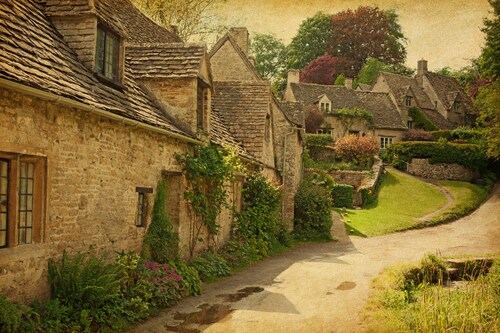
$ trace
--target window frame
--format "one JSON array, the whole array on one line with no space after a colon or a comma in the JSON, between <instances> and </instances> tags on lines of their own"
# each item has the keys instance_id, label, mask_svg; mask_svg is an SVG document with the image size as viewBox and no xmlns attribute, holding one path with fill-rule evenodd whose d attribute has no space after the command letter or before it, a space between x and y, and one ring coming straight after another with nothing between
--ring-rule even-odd
<instances>
[{"instance_id":1,"label":"window frame","mask_svg":"<svg viewBox=\"0 0 500 333\"><path fill-rule=\"evenodd\" d=\"M8 169L7 224L6 244L0 246L0 250L22 246L41 243L43 242L43 232L45 224L46 190L46 158L41 156L35 156L4 152L0 152L0 160L7 161ZM21 225L20 221L21 211L21 196L20 192L21 180L21 172L20 167L21 163L33 164L32 193L23 193L23 195L32 195L32 205L30 211L32 215L30 230L31 230L31 237L30 241L20 242L21 236ZM26 214L26 208L24 213Z\"/></svg>"},{"instance_id":2,"label":"window frame","mask_svg":"<svg viewBox=\"0 0 500 333\"><path fill-rule=\"evenodd\" d=\"M393 144L393 141L394 137L386 136L380 136L380 148L383 149L387 149L389 145Z\"/></svg>"},{"instance_id":3,"label":"window frame","mask_svg":"<svg viewBox=\"0 0 500 333\"><path fill-rule=\"evenodd\" d=\"M414 122L413 120L409 120L408 119L407 124L408 129L413 129L414 127Z\"/></svg>"},{"instance_id":4,"label":"window frame","mask_svg":"<svg viewBox=\"0 0 500 333\"><path fill-rule=\"evenodd\" d=\"M322 134L329 135L333 137L333 128L319 128L318 130L317 128L316 134Z\"/></svg>"},{"instance_id":5,"label":"window frame","mask_svg":"<svg viewBox=\"0 0 500 333\"><path fill-rule=\"evenodd\" d=\"M125 88L122 84L123 72L123 66L122 62L123 56L123 40L121 36L103 23L99 22L97 25L96 39L95 44L95 48L94 71L98 79L105 84L117 89L122 90ZM106 55L107 39L110 38L115 38L117 42L116 49L116 54L113 55L116 60L115 66L116 74L116 78L113 78L106 75ZM99 57L99 45L98 41L99 31L101 31L104 33L104 37L102 53L102 62L100 65L102 69L102 73L99 69L98 63Z\"/></svg>"},{"instance_id":6,"label":"window frame","mask_svg":"<svg viewBox=\"0 0 500 333\"><path fill-rule=\"evenodd\" d=\"M148 194L153 193L153 189L148 187L136 187L136 192L138 195L137 208L135 222L135 226L139 228L143 228L147 226L147 219L149 212L149 198Z\"/></svg>"},{"instance_id":7,"label":"window frame","mask_svg":"<svg viewBox=\"0 0 500 333\"><path fill-rule=\"evenodd\" d=\"M412 98L413 100L412 96L405 96L405 106L410 107L412 106Z\"/></svg>"}]
</instances>

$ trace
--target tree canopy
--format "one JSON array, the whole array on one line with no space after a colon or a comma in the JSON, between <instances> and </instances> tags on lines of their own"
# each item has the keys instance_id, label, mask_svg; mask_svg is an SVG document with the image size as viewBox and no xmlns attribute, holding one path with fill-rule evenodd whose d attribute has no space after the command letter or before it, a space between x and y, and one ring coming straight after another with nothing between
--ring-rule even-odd
<instances>
[{"instance_id":1,"label":"tree canopy","mask_svg":"<svg viewBox=\"0 0 500 333\"><path fill-rule=\"evenodd\" d=\"M251 48L254 58L254 63L255 67L262 77L274 81L285 71L285 66L286 48L284 42L272 34L256 34L252 40Z\"/></svg>"},{"instance_id":2,"label":"tree canopy","mask_svg":"<svg viewBox=\"0 0 500 333\"><path fill-rule=\"evenodd\" d=\"M500 17L499 19L500 11L500 0L488 0L493 9L493 19L484 18L485 27L481 30L486 34L486 43L481 56L481 67L485 75L495 80L500 77Z\"/></svg>"},{"instance_id":3,"label":"tree canopy","mask_svg":"<svg viewBox=\"0 0 500 333\"><path fill-rule=\"evenodd\" d=\"M352 70L351 70L353 62L351 60L344 57L333 57L328 54L326 54L315 59L305 67L303 71L300 74L300 81L306 83L315 83L319 84L332 85L340 74L344 74L349 77L353 76Z\"/></svg>"},{"instance_id":4,"label":"tree canopy","mask_svg":"<svg viewBox=\"0 0 500 333\"><path fill-rule=\"evenodd\" d=\"M414 70L407 67L403 65L389 65L385 64L379 60L374 58L368 58L358 73L355 81L354 86L356 86L361 83L371 85L375 82L379 72L382 71L408 76L412 76L414 74Z\"/></svg>"},{"instance_id":5,"label":"tree canopy","mask_svg":"<svg viewBox=\"0 0 500 333\"><path fill-rule=\"evenodd\" d=\"M331 22L331 15L319 12L313 16L304 20L301 24L297 33L288 46L286 65L287 69L297 69L301 70L310 62L325 53L327 49L332 27Z\"/></svg>"}]
</instances>

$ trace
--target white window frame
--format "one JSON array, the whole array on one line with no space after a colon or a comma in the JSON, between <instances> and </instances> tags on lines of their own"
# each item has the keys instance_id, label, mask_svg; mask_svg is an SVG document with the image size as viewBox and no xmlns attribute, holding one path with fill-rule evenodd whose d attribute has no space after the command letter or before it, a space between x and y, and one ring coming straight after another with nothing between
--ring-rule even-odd
<instances>
[{"instance_id":1,"label":"white window frame","mask_svg":"<svg viewBox=\"0 0 500 333\"><path fill-rule=\"evenodd\" d=\"M387 149L387 147L393 143L393 137L384 136L380 136L380 145L381 149Z\"/></svg>"}]
</instances>

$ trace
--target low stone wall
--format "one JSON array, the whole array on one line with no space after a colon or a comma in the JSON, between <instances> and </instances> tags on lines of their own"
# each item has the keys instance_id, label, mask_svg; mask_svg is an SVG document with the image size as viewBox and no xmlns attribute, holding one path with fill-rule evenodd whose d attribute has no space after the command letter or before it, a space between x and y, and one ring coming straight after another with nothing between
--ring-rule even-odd
<instances>
[{"instance_id":1,"label":"low stone wall","mask_svg":"<svg viewBox=\"0 0 500 333\"><path fill-rule=\"evenodd\" d=\"M423 159L413 158L411 162L407 166L407 172L413 175L429 179L445 179L450 180L471 181L479 177L479 173L477 171L470 169L458 164L451 164L439 163L433 164L429 163L428 159Z\"/></svg>"}]
</instances>

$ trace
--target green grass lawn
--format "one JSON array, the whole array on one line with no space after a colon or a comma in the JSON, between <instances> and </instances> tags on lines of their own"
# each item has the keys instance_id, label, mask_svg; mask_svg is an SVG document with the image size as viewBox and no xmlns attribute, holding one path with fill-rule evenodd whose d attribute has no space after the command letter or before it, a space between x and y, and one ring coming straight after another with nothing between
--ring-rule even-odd
<instances>
[{"instance_id":1,"label":"green grass lawn","mask_svg":"<svg viewBox=\"0 0 500 333\"><path fill-rule=\"evenodd\" d=\"M344 220L351 219L351 223L347 223L347 228L354 230L353 234L363 236L375 236L409 228L414 225L414 220L437 210L445 205L447 201L445 195L436 188L417 179L392 171L388 171L386 176L382 183L377 201L365 207L361 210L347 209L348 215Z\"/></svg>"}]
</instances>

